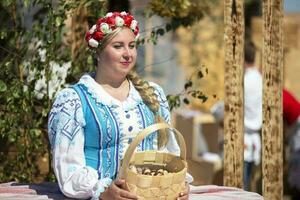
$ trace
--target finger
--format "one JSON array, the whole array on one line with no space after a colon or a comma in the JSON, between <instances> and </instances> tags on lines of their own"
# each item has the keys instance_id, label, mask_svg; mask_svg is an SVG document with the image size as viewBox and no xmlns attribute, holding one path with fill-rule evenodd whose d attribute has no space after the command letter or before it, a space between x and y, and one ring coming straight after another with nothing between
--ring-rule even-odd
<instances>
[{"instance_id":1,"label":"finger","mask_svg":"<svg viewBox=\"0 0 300 200\"><path fill-rule=\"evenodd\" d=\"M180 193L179 196L180 197L187 195L189 193L186 191L184 191Z\"/></svg>"},{"instance_id":2,"label":"finger","mask_svg":"<svg viewBox=\"0 0 300 200\"><path fill-rule=\"evenodd\" d=\"M180 193L179 195L180 197L188 194L189 192L189 186L190 185L186 184L185 190Z\"/></svg>"},{"instance_id":3,"label":"finger","mask_svg":"<svg viewBox=\"0 0 300 200\"><path fill-rule=\"evenodd\" d=\"M189 195L187 193L186 195L178 197L177 200L188 200Z\"/></svg>"},{"instance_id":4,"label":"finger","mask_svg":"<svg viewBox=\"0 0 300 200\"><path fill-rule=\"evenodd\" d=\"M120 179L118 180L116 180L112 186L113 189L118 195L119 196L126 199L138 199L138 196L126 190L121 188L120 186L123 185L125 185L125 181Z\"/></svg>"},{"instance_id":5,"label":"finger","mask_svg":"<svg viewBox=\"0 0 300 200\"><path fill-rule=\"evenodd\" d=\"M181 200L188 200L189 194L188 195L188 190L184 191L180 193L178 198L176 199Z\"/></svg>"},{"instance_id":6,"label":"finger","mask_svg":"<svg viewBox=\"0 0 300 200\"><path fill-rule=\"evenodd\" d=\"M123 189L127 190L126 184L125 180L121 179L119 179L115 181L115 185L120 188Z\"/></svg>"},{"instance_id":7,"label":"finger","mask_svg":"<svg viewBox=\"0 0 300 200\"><path fill-rule=\"evenodd\" d=\"M125 190L123 190L120 192L120 196L124 198L131 199L136 199L137 200L138 198L138 196L132 193Z\"/></svg>"},{"instance_id":8,"label":"finger","mask_svg":"<svg viewBox=\"0 0 300 200\"><path fill-rule=\"evenodd\" d=\"M189 194L188 196L189 192L189 184L186 184L185 190L180 193L178 198L176 198L180 200L184 200L188 199Z\"/></svg>"},{"instance_id":9,"label":"finger","mask_svg":"<svg viewBox=\"0 0 300 200\"><path fill-rule=\"evenodd\" d=\"M114 196L116 196L120 197L121 195L122 189L117 185L116 185L115 181L111 184L110 189L110 193Z\"/></svg>"},{"instance_id":10,"label":"finger","mask_svg":"<svg viewBox=\"0 0 300 200\"><path fill-rule=\"evenodd\" d=\"M118 179L114 181L115 184L120 187L121 186L125 184L125 180L121 179Z\"/></svg>"}]
</instances>

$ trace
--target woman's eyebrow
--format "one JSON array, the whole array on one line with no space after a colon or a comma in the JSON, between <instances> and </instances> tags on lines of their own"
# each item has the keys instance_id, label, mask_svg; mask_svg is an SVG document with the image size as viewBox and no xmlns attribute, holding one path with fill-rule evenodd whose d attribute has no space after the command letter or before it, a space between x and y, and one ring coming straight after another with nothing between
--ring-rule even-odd
<instances>
[{"instance_id":1,"label":"woman's eyebrow","mask_svg":"<svg viewBox=\"0 0 300 200\"><path fill-rule=\"evenodd\" d=\"M114 41L116 42L112 42L112 44L123 44L125 42L118 41Z\"/></svg>"},{"instance_id":2,"label":"woman's eyebrow","mask_svg":"<svg viewBox=\"0 0 300 200\"><path fill-rule=\"evenodd\" d=\"M112 42L112 44L124 44L124 42L120 41L116 41ZM130 41L129 44L136 43L135 41Z\"/></svg>"}]
</instances>

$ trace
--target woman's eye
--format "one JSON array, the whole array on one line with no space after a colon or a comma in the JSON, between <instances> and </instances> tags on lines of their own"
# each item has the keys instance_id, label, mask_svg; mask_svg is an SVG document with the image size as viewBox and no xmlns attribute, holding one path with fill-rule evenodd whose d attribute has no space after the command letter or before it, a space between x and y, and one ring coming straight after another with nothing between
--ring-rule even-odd
<instances>
[{"instance_id":1,"label":"woman's eye","mask_svg":"<svg viewBox=\"0 0 300 200\"><path fill-rule=\"evenodd\" d=\"M123 46L120 45L115 45L114 48L119 49Z\"/></svg>"},{"instance_id":2,"label":"woman's eye","mask_svg":"<svg viewBox=\"0 0 300 200\"><path fill-rule=\"evenodd\" d=\"M135 48L135 45L129 45L130 50L131 49Z\"/></svg>"}]
</instances>

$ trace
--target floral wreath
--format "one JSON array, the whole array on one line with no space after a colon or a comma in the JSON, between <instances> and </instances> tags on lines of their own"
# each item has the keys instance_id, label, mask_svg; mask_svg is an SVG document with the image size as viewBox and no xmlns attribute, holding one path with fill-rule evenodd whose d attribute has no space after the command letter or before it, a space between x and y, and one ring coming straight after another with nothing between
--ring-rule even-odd
<instances>
[{"instance_id":1,"label":"floral wreath","mask_svg":"<svg viewBox=\"0 0 300 200\"><path fill-rule=\"evenodd\" d=\"M118 27L122 27L125 26L132 30L135 36L135 39L137 39L139 35L139 30L138 23L131 14L128 13L124 11L122 12L111 12L107 13L105 17L101 18L98 19L96 24L92 26L90 30L86 33L85 40L88 42L88 46L92 49L94 49L98 47L102 39L108 34Z\"/></svg>"}]
</instances>

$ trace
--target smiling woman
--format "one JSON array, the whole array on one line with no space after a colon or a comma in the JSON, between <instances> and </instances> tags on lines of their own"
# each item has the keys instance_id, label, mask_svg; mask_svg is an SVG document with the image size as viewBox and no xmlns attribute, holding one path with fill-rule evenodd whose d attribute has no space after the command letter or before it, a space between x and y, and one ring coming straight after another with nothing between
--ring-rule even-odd
<instances>
[{"instance_id":1,"label":"smiling woman","mask_svg":"<svg viewBox=\"0 0 300 200\"><path fill-rule=\"evenodd\" d=\"M129 13L123 12L108 13L105 17L98 19L97 23L88 31L85 38L90 49L94 52L97 59L97 65L94 73L83 75L78 83L69 88L63 89L56 98L49 115L48 131L53 157L53 167L61 190L66 196L74 198L111 199L136 199L139 198L124 188L125 181L117 178L118 171L125 152L132 141L143 129L155 123L163 121L170 123L170 116L169 107L164 93L161 87L154 83L142 80L133 70L137 58L136 41L139 32L138 23ZM179 155L180 150L173 133L167 135L165 131L159 134L155 133L145 138L137 148L138 151L151 150L163 150ZM188 186L184 191L178 191L178 199L188 199Z\"/></svg>"},{"instance_id":2,"label":"smiling woman","mask_svg":"<svg viewBox=\"0 0 300 200\"><path fill-rule=\"evenodd\" d=\"M131 71L135 64L137 55L136 46L134 39L134 35L130 29L126 28L119 28L115 30L116 34L106 45L106 46L101 52L100 49L97 55L98 65L96 72L96 81L105 86L108 90L109 93L112 89L114 92L116 88L119 88L122 92L124 88L127 94L129 89L129 83L126 78L127 74ZM126 94L125 95L117 98L117 99L122 101L127 98Z\"/></svg>"}]
</instances>

